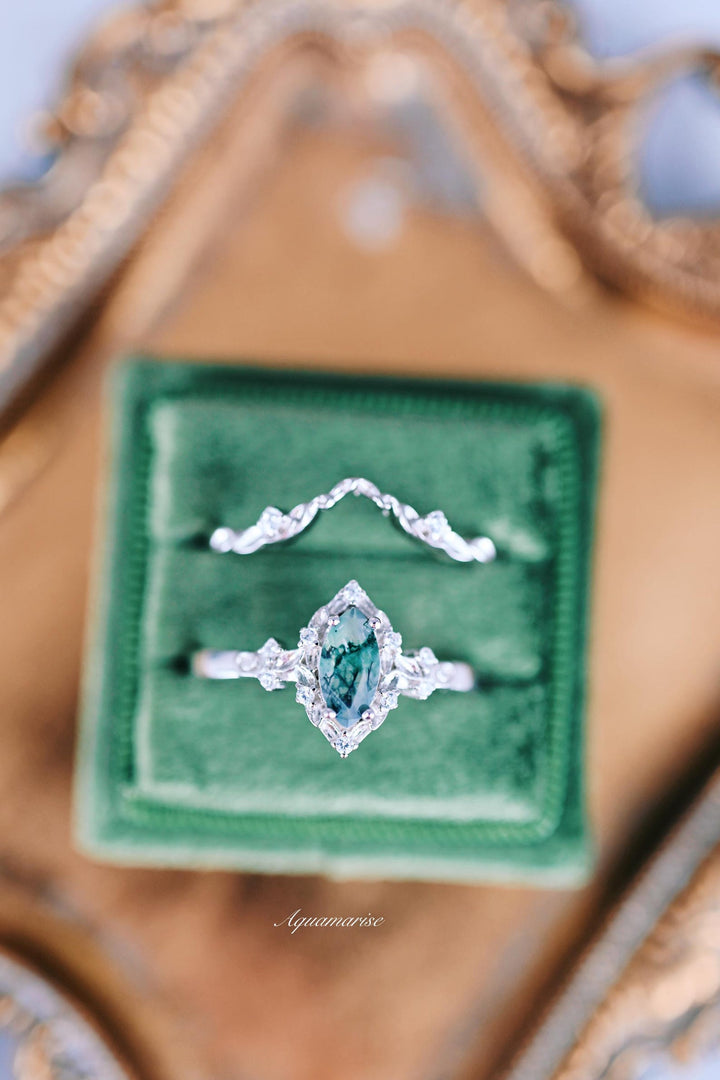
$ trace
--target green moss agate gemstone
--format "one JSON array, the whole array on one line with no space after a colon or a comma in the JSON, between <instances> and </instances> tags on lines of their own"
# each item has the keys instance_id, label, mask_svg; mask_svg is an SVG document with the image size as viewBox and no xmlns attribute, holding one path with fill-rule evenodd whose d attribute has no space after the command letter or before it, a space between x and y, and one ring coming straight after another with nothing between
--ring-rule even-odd
<instances>
[{"instance_id":1,"label":"green moss agate gemstone","mask_svg":"<svg viewBox=\"0 0 720 1080\"><path fill-rule=\"evenodd\" d=\"M377 690L380 672L380 661L378 641L368 618L356 606L349 606L339 618L337 625L329 627L325 635L319 662L319 672L321 693L326 703L336 714L337 723L348 728L358 721L364 712L371 705Z\"/></svg>"}]
</instances>

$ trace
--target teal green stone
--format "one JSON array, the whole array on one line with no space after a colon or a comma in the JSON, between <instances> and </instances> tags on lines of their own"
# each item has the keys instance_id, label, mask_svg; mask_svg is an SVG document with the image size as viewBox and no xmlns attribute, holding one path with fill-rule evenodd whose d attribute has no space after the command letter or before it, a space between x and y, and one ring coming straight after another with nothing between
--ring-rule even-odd
<instances>
[{"instance_id":1,"label":"teal green stone","mask_svg":"<svg viewBox=\"0 0 720 1080\"><path fill-rule=\"evenodd\" d=\"M378 641L368 618L356 606L350 606L339 618L338 624L329 628L325 635L319 662L319 672L321 693L326 703L336 714L337 723L348 728L358 721L364 712L371 705L377 690L380 673L380 659Z\"/></svg>"}]
</instances>

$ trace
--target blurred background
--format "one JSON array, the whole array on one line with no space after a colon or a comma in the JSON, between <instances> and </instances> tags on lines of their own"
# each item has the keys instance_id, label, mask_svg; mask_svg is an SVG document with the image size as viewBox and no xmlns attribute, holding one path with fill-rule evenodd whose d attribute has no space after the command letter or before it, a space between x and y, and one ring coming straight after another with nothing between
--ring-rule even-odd
<instances>
[{"instance_id":1,"label":"blurred background","mask_svg":"<svg viewBox=\"0 0 720 1080\"><path fill-rule=\"evenodd\" d=\"M719 6L709 0L621 0L316 3L248 5L219 0L138 5L111 0L25 0L0 11L0 372L4 433L0 448L0 702L4 747L0 768L0 1077L315 1080L491 1079L703 1080L720 1075L720 822L715 791L674 841L668 832L720 763L720 581L719 233L720 187ZM593 606L587 763L598 868L586 888L573 891L185 872L101 866L75 852L71 837L71 786L82 647L99 479L103 470L101 385L113 356L131 351L340 371L581 382L596 389L606 405L606 433ZM162 138L137 137L128 170L136 185L85 202L94 180L112 174L119 137L137 129L143 106L173 80L182 108L164 114ZM375 936L279 935L273 924L295 910L377 910L386 922ZM190 82L193 60L217 34L222 79ZM603 938L607 917L662 844L665 862L628 902Z\"/></svg>"},{"instance_id":2,"label":"blurred background","mask_svg":"<svg viewBox=\"0 0 720 1080\"><path fill-rule=\"evenodd\" d=\"M51 108L59 98L66 78L69 61L102 17L123 7L119 0L69 0L61 6L32 0L26 4L10 6L3 14L0 55L6 92L0 106L0 177L4 183L36 178L46 164L38 132L32 130L39 112ZM650 207L658 213L688 212L709 215L717 211L720 187L720 133L716 93L697 75L673 79L649 100L637 135L643 193ZM630 56L636 52L680 43L720 46L720 12L713 0L638 0L630 6L618 0L567 0L577 17L581 40L594 57L604 60Z\"/></svg>"}]
</instances>

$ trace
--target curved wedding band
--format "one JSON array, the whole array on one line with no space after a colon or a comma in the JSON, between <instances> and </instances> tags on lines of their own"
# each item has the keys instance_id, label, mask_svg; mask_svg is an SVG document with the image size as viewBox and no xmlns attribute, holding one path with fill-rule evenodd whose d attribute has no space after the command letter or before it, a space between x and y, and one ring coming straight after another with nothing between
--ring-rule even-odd
<instances>
[{"instance_id":1,"label":"curved wedding band","mask_svg":"<svg viewBox=\"0 0 720 1080\"><path fill-rule=\"evenodd\" d=\"M288 683L296 683L296 700L305 707L309 718L344 759L367 735L381 725L402 695L424 700L437 690L470 691L476 682L472 668L464 662L440 662L427 646L416 653L402 653L402 637L394 630L386 614L377 608L356 581L350 581L331 601L313 614L307 626L301 630L298 648L286 651L272 637L257 652L202 650L194 654L192 667L195 676L212 679L256 678L267 691L283 688Z\"/></svg>"},{"instance_id":2,"label":"curved wedding band","mask_svg":"<svg viewBox=\"0 0 720 1080\"><path fill-rule=\"evenodd\" d=\"M215 529L210 538L210 548L221 553L250 554L267 545L288 540L298 535L310 526L320 511L329 510L348 494L367 497L387 516L392 515L405 532L429 546L443 551L455 561L489 563L497 556L496 546L488 536L480 536L466 540L452 529L444 513L438 509L422 517L410 504L401 503L394 495L381 492L377 486L365 478L351 477L340 481L327 493L319 495L306 503L300 503L286 514L272 505L265 509L256 523L239 532L223 525Z\"/></svg>"}]
</instances>

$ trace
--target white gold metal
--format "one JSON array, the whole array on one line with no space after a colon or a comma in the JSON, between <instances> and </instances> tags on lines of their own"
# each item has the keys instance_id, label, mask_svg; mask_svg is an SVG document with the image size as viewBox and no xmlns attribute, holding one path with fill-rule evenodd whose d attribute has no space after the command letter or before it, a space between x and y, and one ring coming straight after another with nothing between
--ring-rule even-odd
<instances>
[{"instance_id":1,"label":"white gold metal","mask_svg":"<svg viewBox=\"0 0 720 1080\"><path fill-rule=\"evenodd\" d=\"M402 503L393 495L381 492L377 486L365 478L353 477L343 479L327 493L318 495L308 502L299 504L286 514L276 507L270 506L265 509L256 523L241 531L222 526L214 530L210 539L210 548L222 553L250 554L267 545L288 540L302 533L315 519L320 511L330 509L348 494L366 497L379 507L385 516L393 515L400 526L406 533L433 548L442 550L455 561L489 563L496 558L497 551L494 543L489 537L481 536L466 540L452 529L444 513L439 509L422 516L409 504Z\"/></svg>"},{"instance_id":2,"label":"white gold metal","mask_svg":"<svg viewBox=\"0 0 720 1080\"><path fill-rule=\"evenodd\" d=\"M306 627L301 628L297 649L286 650L272 637L257 652L201 650L192 657L192 669L195 676L216 680L254 678L268 691L281 689L288 683L296 683L296 700L305 707L308 717L344 759L371 731L376 730L397 705L400 695L424 700L437 690L468 692L475 686L475 673L466 662L440 662L431 649L425 647L416 652L402 652L402 636L394 630L386 614L375 606L365 591L353 579L337 593L329 603L316 611ZM349 607L357 607L370 622L378 644L380 665L378 685L370 705L355 723L346 727L338 722L336 713L329 707L322 694L319 666L321 652L326 633Z\"/></svg>"}]
</instances>

